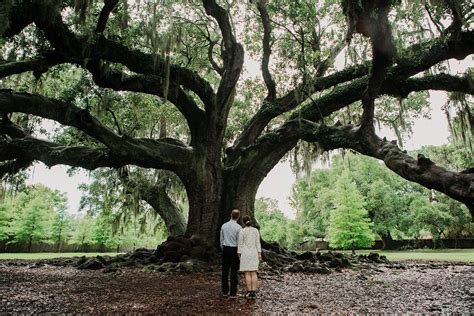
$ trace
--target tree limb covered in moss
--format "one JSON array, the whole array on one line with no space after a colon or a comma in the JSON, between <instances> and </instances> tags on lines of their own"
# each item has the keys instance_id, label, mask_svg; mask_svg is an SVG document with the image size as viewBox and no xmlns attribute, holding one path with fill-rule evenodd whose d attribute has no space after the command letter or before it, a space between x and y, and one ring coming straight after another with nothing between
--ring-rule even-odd
<instances>
[{"instance_id":1,"label":"tree limb covered in moss","mask_svg":"<svg viewBox=\"0 0 474 316\"><path fill-rule=\"evenodd\" d=\"M192 149L179 141L165 138L157 140L138 138L132 138L125 135L121 136L91 116L89 112L67 103L45 97L24 93L17 93L7 90L0 90L0 113L5 114L16 112L35 115L40 117L54 120L64 125L76 127L108 148L107 158L112 161L127 162L123 164L133 164L144 167L162 168L174 171L180 175L186 171L182 168L191 164ZM103 160L104 151L92 154L86 151L90 158L94 158L94 162ZM26 155L27 157L43 161L41 156ZM69 153L79 149L66 147L64 152ZM58 147L62 145L48 143L48 148ZM76 160L71 160L72 164L77 165ZM44 147L46 143L38 143ZM62 152L55 149L55 153ZM8 159L20 158L16 156ZM13 141L19 141L16 137ZM68 155L65 159L70 159Z\"/></svg>"},{"instance_id":2,"label":"tree limb covered in moss","mask_svg":"<svg viewBox=\"0 0 474 316\"><path fill-rule=\"evenodd\" d=\"M232 150L233 149L242 148L248 146L259 137L261 133L272 119L295 108L307 98L307 87L300 85L284 96L275 100L274 102L265 104L250 120L243 131L234 143ZM310 90L311 94L328 89L337 85L363 76L368 73L368 67L364 66L354 66L324 77L315 79Z\"/></svg>"},{"instance_id":3,"label":"tree limb covered in moss","mask_svg":"<svg viewBox=\"0 0 474 316\"><path fill-rule=\"evenodd\" d=\"M166 183L159 178L157 183L153 184L149 181L140 181L133 179L127 171L124 172L120 172L119 176L123 184L124 184L128 191L138 190L140 198L149 204L163 220L168 230L169 235L174 236L184 235L186 228L186 221L181 211L180 210L170 197L166 191Z\"/></svg>"},{"instance_id":4,"label":"tree limb covered in moss","mask_svg":"<svg viewBox=\"0 0 474 316\"><path fill-rule=\"evenodd\" d=\"M369 75L367 87L362 98L362 103L363 111L361 121L361 129L374 130L374 120L375 102L388 70L392 63L395 53L395 49L388 19L388 14L390 7L390 2L379 2L377 7L371 11L370 17L365 17L368 22L368 36L371 40L372 56L373 56L371 70Z\"/></svg>"},{"instance_id":5,"label":"tree limb covered in moss","mask_svg":"<svg viewBox=\"0 0 474 316\"><path fill-rule=\"evenodd\" d=\"M368 65L357 65L321 78L315 78L311 86L301 84L291 91L273 102L264 104L260 109L250 120L229 151L248 146L259 137L264 129L272 119L284 113L292 110L307 100L308 96L346 82L353 81L349 85L337 88L328 94L307 105L292 115L292 119L302 115L307 119L326 116L339 109L361 99L361 94L367 86L367 80L362 78L368 74L369 69ZM438 38L414 45L400 53L397 59L397 64L390 69L385 81L395 89L397 84L418 73L427 69L440 62L451 58L462 59L468 55L474 53L474 32L461 32L458 38ZM335 102L340 102L341 106L327 112L319 104ZM309 116L303 115L305 113L314 113ZM406 96L407 92L399 95Z\"/></svg>"},{"instance_id":6,"label":"tree limb covered in moss","mask_svg":"<svg viewBox=\"0 0 474 316\"><path fill-rule=\"evenodd\" d=\"M111 13L117 4L118 4L119 0L104 0L104 5L100 13L95 32L97 33L101 33L105 30L110 13Z\"/></svg>"},{"instance_id":7,"label":"tree limb covered in moss","mask_svg":"<svg viewBox=\"0 0 474 316\"><path fill-rule=\"evenodd\" d=\"M437 165L428 158L420 155L415 159L399 148L395 142L380 139L375 133L366 131L353 126L330 127L308 121L298 122L300 128L302 139L311 142L317 142L326 150L341 148L350 148L362 154L383 160L387 167L402 177L406 179L420 184L427 188L436 190L445 194L465 204L471 211L474 216L474 173L463 173L450 171Z\"/></svg>"},{"instance_id":8,"label":"tree limb covered in moss","mask_svg":"<svg viewBox=\"0 0 474 316\"><path fill-rule=\"evenodd\" d=\"M166 60L162 57L131 49L121 44L100 35L94 38L76 36L63 22L59 11L53 4L35 0L29 0L27 5L22 2L14 5L10 15L10 29L3 36L8 37L19 33L22 29L32 22L43 32L49 42L55 49L63 60L73 63L83 67L92 61L106 60L113 63L119 63L139 74L149 74L166 78ZM214 93L210 84L193 71L177 65L171 65L169 69L170 81L189 89L198 95L205 105L209 106L214 103ZM29 17L27 21L15 18L14 14ZM43 13L48 10L48 14Z\"/></svg>"},{"instance_id":9,"label":"tree limb covered in moss","mask_svg":"<svg viewBox=\"0 0 474 316\"><path fill-rule=\"evenodd\" d=\"M0 113L5 114L16 112L31 114L56 121L64 125L76 127L101 143L110 148L121 142L121 137L112 130L101 123L96 119L87 111L70 104L60 101L37 95L26 93L19 93L7 90L0 90Z\"/></svg>"},{"instance_id":10,"label":"tree limb covered in moss","mask_svg":"<svg viewBox=\"0 0 474 316\"><path fill-rule=\"evenodd\" d=\"M15 139L8 141L0 141L0 161L22 160L26 161L31 160L41 161L49 167L60 164L63 164L71 166L80 167L91 170L101 167L119 167L130 163L125 159L111 154L109 149L95 149L82 146L64 146L31 137L26 137L19 139Z\"/></svg>"},{"instance_id":11,"label":"tree limb covered in moss","mask_svg":"<svg viewBox=\"0 0 474 316\"><path fill-rule=\"evenodd\" d=\"M105 88L110 88L117 91L125 91L146 93L158 96L164 98L163 89L165 83L164 78L150 74L144 75L128 75L123 72L101 66L99 63L91 62L87 64L87 68L93 75L94 82L99 86ZM204 117L204 112L198 106L193 98L183 90L180 86L169 82L167 94L167 100L174 104L178 110L182 113L187 122L193 137L196 133Z\"/></svg>"},{"instance_id":12,"label":"tree limb covered in moss","mask_svg":"<svg viewBox=\"0 0 474 316\"><path fill-rule=\"evenodd\" d=\"M34 59L22 61L13 62L9 62L0 64L0 78L8 77L15 74L19 74L25 72L32 71L36 74L40 74L45 72L53 66L66 62L60 55L53 51L53 52L46 53L42 56Z\"/></svg>"},{"instance_id":13,"label":"tree limb covered in moss","mask_svg":"<svg viewBox=\"0 0 474 316\"><path fill-rule=\"evenodd\" d=\"M276 86L269 69L269 62L271 54L271 43L270 45L271 38L271 34L272 30L269 16L268 12L266 8L265 0L258 0L257 7L262 21L263 27L264 32L262 41L263 47L262 65L261 63L263 77L268 93L265 99L268 101L273 101L276 97Z\"/></svg>"},{"instance_id":14,"label":"tree limb covered in moss","mask_svg":"<svg viewBox=\"0 0 474 316\"><path fill-rule=\"evenodd\" d=\"M313 126L314 122L362 98L366 85L366 79L362 78L352 83L316 100L307 110L294 115L279 128L269 132L260 137L254 144L241 149L236 153L240 158L236 160L229 159L226 165L230 168L240 169L245 157L250 157L245 166L251 166L253 172L262 172L262 179L285 154L289 150L294 147L300 138L309 141L317 141L328 149L333 142L339 148L350 148L357 150L356 146L359 142L363 142L366 134L358 133L359 139L356 143L355 138L347 138L342 135L347 134L349 130L360 129L352 126L330 128L323 125L318 125L318 134L312 134L315 130L304 131L305 126ZM442 74L418 78L412 78L402 82L393 82L385 81L381 89L381 94L388 94L396 96L407 96L409 92L433 89L452 91L462 91L473 94L474 89L468 77L459 77ZM300 122L312 122L305 125ZM326 128L332 133L324 132ZM313 135L311 140L308 135Z\"/></svg>"}]
</instances>

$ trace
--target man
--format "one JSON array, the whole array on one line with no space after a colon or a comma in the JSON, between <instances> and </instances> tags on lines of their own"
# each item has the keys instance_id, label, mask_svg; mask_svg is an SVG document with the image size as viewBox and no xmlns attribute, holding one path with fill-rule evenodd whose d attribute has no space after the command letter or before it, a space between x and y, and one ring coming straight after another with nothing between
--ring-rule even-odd
<instances>
[{"instance_id":1,"label":"man","mask_svg":"<svg viewBox=\"0 0 474 316\"><path fill-rule=\"evenodd\" d=\"M237 297L238 272L240 261L237 252L239 231L243 228L236 222L240 216L240 212L237 208L231 211L231 219L222 225L220 233L220 244L222 251L222 293L225 298L230 295L231 299ZM229 286L228 282L229 270L231 275L230 286L230 293L229 290Z\"/></svg>"}]
</instances>

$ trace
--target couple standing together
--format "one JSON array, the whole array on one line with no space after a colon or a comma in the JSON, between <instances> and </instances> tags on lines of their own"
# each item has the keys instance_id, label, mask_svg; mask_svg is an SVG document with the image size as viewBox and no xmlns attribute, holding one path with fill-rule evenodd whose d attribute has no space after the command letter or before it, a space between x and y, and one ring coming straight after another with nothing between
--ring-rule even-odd
<instances>
[{"instance_id":1,"label":"couple standing together","mask_svg":"<svg viewBox=\"0 0 474 316\"><path fill-rule=\"evenodd\" d=\"M220 233L220 243L222 251L222 290L223 296L237 297L238 271L244 272L247 289L246 298L256 298L257 280L257 274L259 262L261 259L261 249L260 238L258 230L251 226L252 222L250 217L246 215L242 219L245 226L243 229L237 222L240 216L240 212L237 208L231 211L231 219L222 225ZM231 275L230 282L230 289L228 284L229 270Z\"/></svg>"}]
</instances>

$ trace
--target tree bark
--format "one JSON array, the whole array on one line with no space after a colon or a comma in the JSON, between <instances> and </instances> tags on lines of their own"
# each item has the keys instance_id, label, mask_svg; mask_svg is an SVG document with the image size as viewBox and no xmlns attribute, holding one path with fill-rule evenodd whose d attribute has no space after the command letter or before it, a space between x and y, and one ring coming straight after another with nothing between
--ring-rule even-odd
<instances>
[{"instance_id":1,"label":"tree bark","mask_svg":"<svg viewBox=\"0 0 474 316\"><path fill-rule=\"evenodd\" d=\"M167 228L169 236L175 236L184 235L186 230L186 220L182 213L165 191L165 187L161 186L143 190L140 194L143 200L147 202L158 213L165 223Z\"/></svg>"},{"instance_id":2,"label":"tree bark","mask_svg":"<svg viewBox=\"0 0 474 316\"><path fill-rule=\"evenodd\" d=\"M188 221L186 231L186 236L196 235L211 245L217 245L218 238L217 229L219 217L222 193L222 185L223 181L222 170L211 163L206 163L202 162L197 164L203 166L195 169L199 171L183 180L182 178L186 190L189 202L189 206Z\"/></svg>"},{"instance_id":3,"label":"tree bark","mask_svg":"<svg viewBox=\"0 0 474 316\"><path fill-rule=\"evenodd\" d=\"M391 247L393 240L393 239L390 232L385 233L387 234L383 234L381 235L382 243L382 250L390 249L393 247Z\"/></svg>"}]
</instances>

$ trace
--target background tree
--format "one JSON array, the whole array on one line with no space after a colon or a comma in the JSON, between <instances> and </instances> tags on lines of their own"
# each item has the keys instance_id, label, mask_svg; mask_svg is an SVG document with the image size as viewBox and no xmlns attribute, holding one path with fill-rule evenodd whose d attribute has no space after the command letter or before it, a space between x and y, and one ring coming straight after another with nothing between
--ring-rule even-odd
<instances>
[{"instance_id":1,"label":"background tree","mask_svg":"<svg viewBox=\"0 0 474 316\"><path fill-rule=\"evenodd\" d=\"M71 242L77 245L81 251L85 251L88 247L94 243L94 221L93 216L87 215L83 217L78 219L77 218L74 224L71 238Z\"/></svg>"},{"instance_id":2,"label":"background tree","mask_svg":"<svg viewBox=\"0 0 474 316\"><path fill-rule=\"evenodd\" d=\"M327 235L327 231L331 210L334 209L334 190L333 186L337 179L331 170L316 170L310 174L310 178L303 178L294 183L291 201L293 206L297 211L295 222L292 226L291 224L293 235L292 247L296 247L300 244L320 238L324 239Z\"/></svg>"},{"instance_id":3,"label":"background tree","mask_svg":"<svg viewBox=\"0 0 474 316\"><path fill-rule=\"evenodd\" d=\"M255 217L260 227L260 233L262 238L267 241L274 241L278 243L283 246L288 246L289 228L289 220L285 216L282 211L278 209L278 205L277 201L267 198L259 198L256 200L255 211Z\"/></svg>"},{"instance_id":4,"label":"background tree","mask_svg":"<svg viewBox=\"0 0 474 316\"><path fill-rule=\"evenodd\" d=\"M3 241L5 244L5 250L9 241L11 241L14 234L12 230L13 215L12 202L10 198L5 198L0 204L0 241Z\"/></svg>"},{"instance_id":5,"label":"background tree","mask_svg":"<svg viewBox=\"0 0 474 316\"><path fill-rule=\"evenodd\" d=\"M23 193L18 196L19 203L18 204L22 206L12 224L16 242L27 242L28 246L28 253L31 249L31 247L34 242L48 242L51 237L51 224L54 214L54 209L48 198L48 195L51 191L47 188L42 186L32 187L32 192L28 193Z\"/></svg>"},{"instance_id":6,"label":"background tree","mask_svg":"<svg viewBox=\"0 0 474 316\"><path fill-rule=\"evenodd\" d=\"M67 199L64 194L59 193L58 191L54 191L54 193L51 197L54 208L54 213L52 222L51 227L51 239L56 246L57 247L56 251L61 253L61 248L63 243L67 242L70 236L71 224L71 218L67 211Z\"/></svg>"},{"instance_id":7,"label":"background tree","mask_svg":"<svg viewBox=\"0 0 474 316\"><path fill-rule=\"evenodd\" d=\"M425 91L434 89L472 94L471 75L451 75L439 65L451 58L463 59L474 52L474 34L468 23L471 9L469 1L438 1L426 6L418 1L304 1L297 4L286 1L257 1L247 4L210 0L195 2L172 2L82 1L73 7L71 2L29 0L2 3L2 60L0 72L4 89L0 91L0 157L2 173L14 173L40 160L48 165L64 164L89 169L130 167L131 171L142 170L146 187L164 196L153 207L180 224L180 213L162 204L171 200L167 186L157 185L155 170L165 170L174 174L186 192L188 206L187 235L197 234L212 243L217 241L219 227L231 209L236 207L252 214L258 186L275 164L304 141L324 150L347 148L384 161L388 168L407 179L445 193L474 211L473 183L474 173L449 171L423 156L413 158L393 143L377 136L374 128L379 112L406 114L405 106L422 107L427 102L384 102L383 98L405 99L413 92L422 92L416 99L427 99ZM181 118L172 123L181 126L177 135L160 136L153 127L159 119L157 108L169 108ZM262 80L247 81L243 79L245 49L254 56L261 57ZM55 120L64 128L61 137L51 137L46 141L37 137L39 118ZM342 69L335 66L335 58L344 53L348 62ZM38 78L46 79L44 87Z\"/></svg>"},{"instance_id":8,"label":"background tree","mask_svg":"<svg viewBox=\"0 0 474 316\"><path fill-rule=\"evenodd\" d=\"M335 186L335 208L331 213L328 231L328 235L331 247L337 248L350 249L355 253L355 249L361 247L371 247L374 243L374 235L371 228L372 225L368 216L368 212L364 207L364 201L362 196L358 191L356 185L350 179L347 171L344 171L339 178Z\"/></svg>"}]
</instances>

